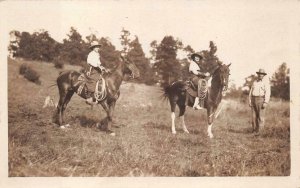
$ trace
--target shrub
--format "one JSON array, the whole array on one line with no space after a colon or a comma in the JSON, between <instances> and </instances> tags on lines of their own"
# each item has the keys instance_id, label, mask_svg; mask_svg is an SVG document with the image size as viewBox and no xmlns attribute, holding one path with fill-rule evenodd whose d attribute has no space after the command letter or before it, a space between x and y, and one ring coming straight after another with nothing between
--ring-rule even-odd
<instances>
[{"instance_id":1,"label":"shrub","mask_svg":"<svg viewBox=\"0 0 300 188\"><path fill-rule=\"evenodd\" d=\"M35 83L39 85L41 84L41 81L39 79L40 75L31 67L27 64L24 63L20 66L19 73L22 75L28 80Z\"/></svg>"},{"instance_id":2,"label":"shrub","mask_svg":"<svg viewBox=\"0 0 300 188\"><path fill-rule=\"evenodd\" d=\"M54 67L58 69L62 69L64 66L64 65L63 61L59 58L54 58L53 63L54 63Z\"/></svg>"}]
</instances>

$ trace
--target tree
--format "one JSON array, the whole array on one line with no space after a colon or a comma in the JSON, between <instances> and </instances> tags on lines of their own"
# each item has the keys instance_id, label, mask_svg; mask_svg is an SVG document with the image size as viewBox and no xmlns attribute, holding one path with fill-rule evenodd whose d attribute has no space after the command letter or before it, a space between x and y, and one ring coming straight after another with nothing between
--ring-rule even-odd
<instances>
[{"instance_id":1,"label":"tree","mask_svg":"<svg viewBox=\"0 0 300 188\"><path fill-rule=\"evenodd\" d=\"M129 48L128 57L131 61L135 63L137 67L140 71L141 72L140 77L141 78L138 78L139 81L150 85L153 84L154 84L154 73L150 66L150 62L149 59L146 58L141 45L139 41L137 36L135 36L135 38L131 43L130 41Z\"/></svg>"},{"instance_id":2,"label":"tree","mask_svg":"<svg viewBox=\"0 0 300 188\"><path fill-rule=\"evenodd\" d=\"M158 45L156 40L155 40L150 43L151 50L150 48L150 53L151 55L150 60L155 61L156 58L156 54Z\"/></svg>"},{"instance_id":3,"label":"tree","mask_svg":"<svg viewBox=\"0 0 300 188\"><path fill-rule=\"evenodd\" d=\"M182 47L182 43L180 41L176 40L171 36L165 36L161 42L157 47L156 56L156 61L154 67L158 74L161 77L163 84L169 84L175 80L180 79L182 75L181 72L181 66L177 58L176 59L177 54L177 50Z\"/></svg>"},{"instance_id":4,"label":"tree","mask_svg":"<svg viewBox=\"0 0 300 188\"><path fill-rule=\"evenodd\" d=\"M130 49L130 45L131 41L129 37L130 36L130 32L127 30L126 30L123 28L121 32L122 33L120 38L121 42L121 44L123 47L122 52L126 55L127 55Z\"/></svg>"},{"instance_id":5,"label":"tree","mask_svg":"<svg viewBox=\"0 0 300 188\"><path fill-rule=\"evenodd\" d=\"M204 71L207 71L211 73L213 72L211 71L215 69L214 68L218 65L223 63L224 62L220 61L216 54L217 50L217 47L213 41L210 41L209 48L209 50L205 50L201 51L204 57L204 64L205 62L204 66L206 70Z\"/></svg>"},{"instance_id":6,"label":"tree","mask_svg":"<svg viewBox=\"0 0 300 188\"><path fill-rule=\"evenodd\" d=\"M67 36L68 36L68 38L63 40L62 48L61 50L60 57L65 61L71 64L82 65L82 62L85 62L89 51L88 46L82 39L82 37L77 31L75 28L71 27L70 32Z\"/></svg>"},{"instance_id":7,"label":"tree","mask_svg":"<svg viewBox=\"0 0 300 188\"><path fill-rule=\"evenodd\" d=\"M39 32L33 32L35 33L31 34L28 32L24 32L20 33L19 31L14 31L10 32L11 38L13 38L10 44L8 49L13 56L16 57L21 57L32 60L37 60L44 61L48 62L53 60L53 58L57 56L59 52L58 47L59 46L57 42L52 38L51 37L48 32L44 30L40 30Z\"/></svg>"},{"instance_id":8,"label":"tree","mask_svg":"<svg viewBox=\"0 0 300 188\"><path fill-rule=\"evenodd\" d=\"M104 38L102 37L99 41L99 43L103 46L100 49L100 59L104 66L108 68L112 68L116 66L119 62L120 52L116 50L115 46L110 42L108 38Z\"/></svg>"},{"instance_id":9,"label":"tree","mask_svg":"<svg viewBox=\"0 0 300 188\"><path fill-rule=\"evenodd\" d=\"M286 63L282 63L276 71L272 76L271 81L271 92L272 96L281 98L285 100L289 100L290 98L290 83L289 68L288 68Z\"/></svg>"},{"instance_id":10,"label":"tree","mask_svg":"<svg viewBox=\"0 0 300 188\"><path fill-rule=\"evenodd\" d=\"M19 48L20 39L21 37L21 33L18 31L12 30L14 31L12 31L8 34L10 34L10 42L8 48L9 53L11 57L17 57L17 52Z\"/></svg>"}]
</instances>

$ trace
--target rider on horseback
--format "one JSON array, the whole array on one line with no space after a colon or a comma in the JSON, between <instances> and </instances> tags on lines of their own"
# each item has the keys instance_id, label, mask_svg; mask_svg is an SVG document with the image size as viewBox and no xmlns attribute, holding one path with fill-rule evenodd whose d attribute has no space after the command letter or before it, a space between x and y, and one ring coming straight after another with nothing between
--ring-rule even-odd
<instances>
[{"instance_id":1,"label":"rider on horseback","mask_svg":"<svg viewBox=\"0 0 300 188\"><path fill-rule=\"evenodd\" d=\"M95 86L96 82L100 79L100 75L105 71L105 69L101 63L100 58L99 50L102 45L100 44L96 41L92 41L91 44L90 49L92 50L88 55L87 59L87 63L89 66L87 71L86 74L89 78L90 79L90 83L91 84L87 83L87 87L90 93L93 94L95 90ZM91 97L86 99L86 103L92 105L96 103L97 103L95 98L94 95L91 95Z\"/></svg>"},{"instance_id":2,"label":"rider on horseback","mask_svg":"<svg viewBox=\"0 0 300 188\"><path fill-rule=\"evenodd\" d=\"M203 78L204 79L207 81L210 77L210 73L208 72L205 73L203 57L203 53L199 54L195 53L194 52L191 56L192 61L189 66L189 72L193 74L193 76L191 80L195 87L197 87L199 91L199 89L202 85ZM199 109L203 109L204 102L204 98L202 96L199 101L199 93L200 92L197 92L197 96L194 103L193 108L198 110ZM201 105L199 105L199 102L200 102ZM205 87L207 87L206 85Z\"/></svg>"}]
</instances>

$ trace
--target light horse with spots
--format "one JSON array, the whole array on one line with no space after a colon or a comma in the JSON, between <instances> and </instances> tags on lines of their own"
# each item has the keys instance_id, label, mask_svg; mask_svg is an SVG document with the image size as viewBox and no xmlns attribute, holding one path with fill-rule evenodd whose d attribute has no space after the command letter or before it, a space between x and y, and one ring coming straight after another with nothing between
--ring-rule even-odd
<instances>
[{"instance_id":1,"label":"light horse with spots","mask_svg":"<svg viewBox=\"0 0 300 188\"><path fill-rule=\"evenodd\" d=\"M101 104L107 115L101 122L97 124L97 127L106 132L110 134L114 135L113 131L110 130L115 104L120 95L120 87L124 78L125 74L130 74L132 78L139 77L139 71L135 64L130 61L129 59L121 57L119 62L115 69L103 76L101 85L99 85L99 90L97 98L98 98L97 103ZM85 99L89 97L86 91L86 87L82 88L80 83L80 79L83 75L78 72L74 71L67 71L60 74L57 79L57 84L59 92L59 100L56 112L54 115L53 120L56 123L61 127L64 127L64 122L63 118L65 110L74 93L76 93L81 97Z\"/></svg>"},{"instance_id":2,"label":"light horse with spots","mask_svg":"<svg viewBox=\"0 0 300 188\"><path fill-rule=\"evenodd\" d=\"M214 70L212 74L211 86L208 90L204 99L204 107L207 111L207 116L208 126L207 133L210 138L213 138L212 127L214 120L218 114L217 110L222 98L223 91L227 90L230 71L229 67L231 64L227 65L223 64L218 64ZM192 107L194 103L195 97L190 95L187 91L187 83L184 81L177 81L169 85L164 88L164 96L169 99L171 107L172 134L176 134L175 123L175 112L176 104L179 108L179 116L181 119L184 132L189 133L188 129L186 127L184 119L184 115L186 110L186 106Z\"/></svg>"}]
</instances>

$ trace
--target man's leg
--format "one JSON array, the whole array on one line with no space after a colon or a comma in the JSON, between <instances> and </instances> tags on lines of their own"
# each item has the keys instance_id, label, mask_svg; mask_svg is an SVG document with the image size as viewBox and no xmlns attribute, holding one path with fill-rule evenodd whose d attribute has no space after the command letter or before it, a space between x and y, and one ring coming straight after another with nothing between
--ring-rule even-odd
<instances>
[{"instance_id":1,"label":"man's leg","mask_svg":"<svg viewBox=\"0 0 300 188\"><path fill-rule=\"evenodd\" d=\"M263 101L264 100L260 99L259 104L258 115L257 120L258 118L258 125L259 129L263 130L264 129L264 125L265 117L264 119L265 109L262 109Z\"/></svg>"},{"instance_id":2,"label":"man's leg","mask_svg":"<svg viewBox=\"0 0 300 188\"><path fill-rule=\"evenodd\" d=\"M198 91L199 85L198 87L199 82L198 84L199 80L200 79L196 76L195 75L192 79L192 81L194 85L197 89ZM197 96L195 99L194 103L193 108L199 110L197 109L201 109L201 107L199 105L199 96ZM198 94L198 92L196 93Z\"/></svg>"},{"instance_id":3,"label":"man's leg","mask_svg":"<svg viewBox=\"0 0 300 188\"><path fill-rule=\"evenodd\" d=\"M258 109L257 102L256 98L253 98L252 101L252 109L251 107L252 111L252 124L253 132L258 132L258 114L257 107Z\"/></svg>"},{"instance_id":4,"label":"man's leg","mask_svg":"<svg viewBox=\"0 0 300 188\"><path fill-rule=\"evenodd\" d=\"M86 99L86 103L90 105L94 105L98 103L97 102L94 96L95 89L96 87L97 81L99 78L99 73L95 72L97 71L92 71L92 72L89 78L91 79L86 83L87 87L88 94L89 92L91 96Z\"/></svg>"}]
</instances>

